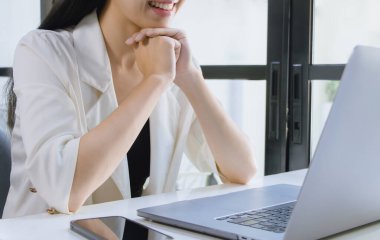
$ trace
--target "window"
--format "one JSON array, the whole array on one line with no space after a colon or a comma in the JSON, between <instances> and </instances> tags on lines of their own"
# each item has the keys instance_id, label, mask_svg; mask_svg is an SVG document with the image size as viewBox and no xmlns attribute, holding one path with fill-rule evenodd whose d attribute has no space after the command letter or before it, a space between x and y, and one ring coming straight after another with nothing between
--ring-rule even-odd
<instances>
[{"instance_id":1,"label":"window","mask_svg":"<svg viewBox=\"0 0 380 240\"><path fill-rule=\"evenodd\" d=\"M353 48L357 45L367 45L380 47L380 31L376 23L380 22L380 17L377 13L380 8L380 2L376 0L365 0L361 1L349 0L336 0L332 1L324 0L314 0L314 25L313 48L313 64L341 64L346 63ZM333 101L337 89L339 85L339 81L332 76L325 76L325 79L316 79L311 82L312 91L311 94L312 98L311 103L311 154L314 153L317 143Z\"/></svg>"},{"instance_id":2,"label":"window","mask_svg":"<svg viewBox=\"0 0 380 240\"><path fill-rule=\"evenodd\" d=\"M308 167L312 153L315 151L315 147L332 103L346 62L355 45L362 44L374 46L379 46L380 30L375 26L379 19L375 12L380 8L380 3L375 0L358 1L352 0L281 0L283 1L269 0L268 9L268 36L267 91L266 130L265 174L271 174Z\"/></svg>"},{"instance_id":3,"label":"window","mask_svg":"<svg viewBox=\"0 0 380 240\"><path fill-rule=\"evenodd\" d=\"M379 0L203 0L201 4L199 1L187 1L176 20L174 26L186 30L195 57L201 65L208 84L228 113L237 124L249 137L254 148L258 166L258 176L299 169L308 167L339 85L339 80L349 56L355 45L362 44L380 47L380 31L377 25L380 21L378 11L380 4ZM12 64L12 55L16 44L22 35L38 26L41 16L45 16L55 0L4 0L0 3L1 23L0 88L6 83L8 70ZM198 186L210 182L209 174L196 172L186 160L182 169L183 175L181 186ZM5 111L4 100L0 105L1 117L0 127L4 128ZM193 179L202 179L198 183Z\"/></svg>"},{"instance_id":4,"label":"window","mask_svg":"<svg viewBox=\"0 0 380 240\"><path fill-rule=\"evenodd\" d=\"M203 0L201 6L198 1L187 1L175 19L174 26L186 31L194 56L201 65L208 85L219 100L229 115L251 140L251 144L254 148L258 166L258 175L264 175L265 127L266 90L265 69L267 58L267 34L268 0L241 0L237 1L225 0ZM184 157L178 187L183 188L201 186L202 182L199 182L199 176L207 176L207 173L199 173ZM207 183L207 177L202 184Z\"/></svg>"}]
</instances>

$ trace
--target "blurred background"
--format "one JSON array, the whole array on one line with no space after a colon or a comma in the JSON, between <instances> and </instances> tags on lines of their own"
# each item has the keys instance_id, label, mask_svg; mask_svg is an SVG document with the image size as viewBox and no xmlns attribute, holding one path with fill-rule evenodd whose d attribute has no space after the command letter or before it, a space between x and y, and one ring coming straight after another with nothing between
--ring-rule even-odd
<instances>
[{"instance_id":1,"label":"blurred background","mask_svg":"<svg viewBox=\"0 0 380 240\"><path fill-rule=\"evenodd\" d=\"M264 175L304 168L310 162L339 85L339 76L353 49L358 44L376 46L380 47L380 1L376 0L257 0L188 0L172 25L187 31L194 55L202 66L209 86L231 117L248 136L254 149L258 170L257 178ZM6 125L6 100L4 88L8 79L5 69L12 68L13 54L17 43L24 34L37 27L54 2L37 0L0 0L0 67L4 70L0 76L0 127L2 131L8 132ZM184 158L178 183L178 189L199 187L216 183L210 173L203 173L196 170L188 160ZM302 46L306 46L301 50L304 61L301 70L304 74L301 80L302 98L287 100L292 94L292 73L296 72L291 67L298 63L294 59L298 56L295 50ZM281 76L278 81L280 94L279 102L273 102L274 76L272 67L277 61L281 61ZM279 131L273 139L270 130L272 108L267 104L278 104L280 116L276 121ZM289 120L296 119L295 100L299 100L301 114L300 121L302 127L301 140L294 140L298 124L290 125ZM279 59L274 58L279 47ZM294 167L293 161L302 164ZM282 10L289 7L290 13ZM297 44L299 38L304 44ZM302 153L298 154L300 148Z\"/></svg>"}]
</instances>

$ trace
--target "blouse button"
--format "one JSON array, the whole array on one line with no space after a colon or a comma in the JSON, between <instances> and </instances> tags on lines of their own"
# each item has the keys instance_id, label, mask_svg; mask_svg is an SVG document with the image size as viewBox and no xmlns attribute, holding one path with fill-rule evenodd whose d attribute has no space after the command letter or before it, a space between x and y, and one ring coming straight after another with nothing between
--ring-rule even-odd
<instances>
[{"instance_id":1,"label":"blouse button","mask_svg":"<svg viewBox=\"0 0 380 240\"><path fill-rule=\"evenodd\" d=\"M54 215L55 214L59 214L59 213L56 209L52 208L49 208L46 210L48 214Z\"/></svg>"},{"instance_id":2,"label":"blouse button","mask_svg":"<svg viewBox=\"0 0 380 240\"><path fill-rule=\"evenodd\" d=\"M29 191L33 193L36 193L38 191L34 188L29 188Z\"/></svg>"}]
</instances>

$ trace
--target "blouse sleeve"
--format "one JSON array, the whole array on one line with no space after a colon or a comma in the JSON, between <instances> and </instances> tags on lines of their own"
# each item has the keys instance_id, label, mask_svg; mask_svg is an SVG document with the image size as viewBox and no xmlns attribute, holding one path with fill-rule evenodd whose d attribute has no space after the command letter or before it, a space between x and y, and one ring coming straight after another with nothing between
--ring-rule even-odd
<instances>
[{"instance_id":1,"label":"blouse sleeve","mask_svg":"<svg viewBox=\"0 0 380 240\"><path fill-rule=\"evenodd\" d=\"M30 179L37 192L46 202L50 206L63 213L69 213L68 203L76 165L81 132L75 105L63 81L58 69L67 64L64 56L56 56L62 52L45 39L34 36L20 42L15 52L14 69L14 91L17 97L17 112L19 120L20 130L26 154L26 177Z\"/></svg>"}]
</instances>

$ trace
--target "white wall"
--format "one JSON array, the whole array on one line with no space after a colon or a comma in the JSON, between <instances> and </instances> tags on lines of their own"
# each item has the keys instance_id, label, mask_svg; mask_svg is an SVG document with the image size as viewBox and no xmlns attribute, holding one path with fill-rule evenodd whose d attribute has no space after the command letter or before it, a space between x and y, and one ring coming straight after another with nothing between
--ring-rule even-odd
<instances>
[{"instance_id":1,"label":"white wall","mask_svg":"<svg viewBox=\"0 0 380 240\"><path fill-rule=\"evenodd\" d=\"M29 31L37 27L40 22L40 0L0 0L0 5L0 67L11 67L13 60L13 54L19 39ZM5 121L6 117L5 97L4 88L7 78L0 77L0 129L4 131L6 127Z\"/></svg>"}]
</instances>

